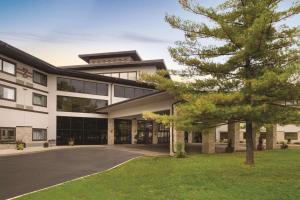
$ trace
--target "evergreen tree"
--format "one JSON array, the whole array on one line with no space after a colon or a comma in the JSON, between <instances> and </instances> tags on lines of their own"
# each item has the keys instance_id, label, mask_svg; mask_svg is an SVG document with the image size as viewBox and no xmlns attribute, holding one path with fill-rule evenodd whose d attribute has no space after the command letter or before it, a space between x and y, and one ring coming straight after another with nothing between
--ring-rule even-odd
<instances>
[{"instance_id":1,"label":"evergreen tree","mask_svg":"<svg viewBox=\"0 0 300 200\"><path fill-rule=\"evenodd\" d=\"M177 42L175 47L169 49L171 56L180 64L186 66L187 70L175 71L177 75L188 78L193 81L185 82L178 82L165 78L166 72L162 71L155 75L144 75L144 79L153 83L158 89L167 91L181 102L178 106L178 116L161 116L146 112L145 117L154 119L161 122L174 122L179 130L196 130L214 127L231 122L241 122L246 124L246 164L254 164L254 160L252 134L254 125L281 124L300 124L299 107L295 105L300 98L300 72L299 27L290 27L283 23L291 16L299 14L300 10L299 2L294 2L287 10L279 11L278 7L282 0L228 0L213 8L207 8L192 0L179 0L182 8L194 14L206 17L211 22L207 23L199 23L172 15L166 15L166 21L174 28L185 32L185 40ZM202 46L202 41L210 39L216 40L216 45Z\"/></svg>"}]
</instances>

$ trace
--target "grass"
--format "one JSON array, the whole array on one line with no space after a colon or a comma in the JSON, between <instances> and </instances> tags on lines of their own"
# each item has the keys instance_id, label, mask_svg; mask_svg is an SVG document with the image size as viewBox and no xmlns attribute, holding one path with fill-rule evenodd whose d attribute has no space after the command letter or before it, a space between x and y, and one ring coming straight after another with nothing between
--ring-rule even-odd
<instances>
[{"instance_id":1,"label":"grass","mask_svg":"<svg viewBox=\"0 0 300 200\"><path fill-rule=\"evenodd\" d=\"M45 200L50 199L83 200L88 199L121 200L126 199L130 200L153 199L157 200L198 199L215 199L230 200L241 199L246 200L251 199L255 200L260 199L268 200L285 199L300 199L300 150L278 150L266 152L256 152L256 167L250 167L243 164L245 157L244 153L188 156L188 158L179 159L167 157L147 157L139 158L111 171L102 173L79 180L71 182L39 192L25 196L19 199L41 199Z\"/></svg>"}]
</instances>

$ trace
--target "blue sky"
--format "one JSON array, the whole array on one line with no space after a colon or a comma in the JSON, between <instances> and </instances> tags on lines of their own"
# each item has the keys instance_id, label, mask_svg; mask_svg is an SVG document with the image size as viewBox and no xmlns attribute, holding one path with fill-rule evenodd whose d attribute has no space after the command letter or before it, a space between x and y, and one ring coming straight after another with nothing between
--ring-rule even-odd
<instances>
[{"instance_id":1,"label":"blue sky","mask_svg":"<svg viewBox=\"0 0 300 200\"><path fill-rule=\"evenodd\" d=\"M183 34L179 31L173 29L163 20L166 13L179 15L188 18L194 16L182 10L176 0L53 0L49 1L41 0L0 0L0 39L28 52L55 65L60 65L83 64L84 62L78 58L78 54L110 51L129 50L137 50L143 59L165 59L168 68L173 69L178 69L179 67L170 57L167 50L168 46L172 46L175 40L183 40ZM199 0L199 2L206 6L214 5L222 0ZM294 25L299 25L300 19L298 15L288 22ZM282 5L284 8L287 4ZM204 20L200 18L199 21Z\"/></svg>"}]
</instances>

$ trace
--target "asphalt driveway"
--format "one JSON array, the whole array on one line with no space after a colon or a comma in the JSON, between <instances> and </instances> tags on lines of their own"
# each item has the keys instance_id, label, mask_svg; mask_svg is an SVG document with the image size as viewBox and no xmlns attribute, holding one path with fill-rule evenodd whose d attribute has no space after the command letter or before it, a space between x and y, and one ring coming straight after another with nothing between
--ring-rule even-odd
<instances>
[{"instance_id":1,"label":"asphalt driveway","mask_svg":"<svg viewBox=\"0 0 300 200\"><path fill-rule=\"evenodd\" d=\"M37 153L13 156L6 156L0 157L0 199L6 199L53 185L69 180L105 170L115 166L129 159L139 156L139 154L131 152L101 147L80 147L82 148L62 149Z\"/></svg>"}]
</instances>

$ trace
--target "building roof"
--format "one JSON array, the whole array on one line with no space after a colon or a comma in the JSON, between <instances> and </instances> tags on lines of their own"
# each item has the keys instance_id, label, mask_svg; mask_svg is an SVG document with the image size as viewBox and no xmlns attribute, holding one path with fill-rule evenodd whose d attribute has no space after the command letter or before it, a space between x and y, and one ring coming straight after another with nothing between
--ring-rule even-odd
<instances>
[{"instance_id":1,"label":"building roof","mask_svg":"<svg viewBox=\"0 0 300 200\"><path fill-rule=\"evenodd\" d=\"M148 99L152 99L153 101L153 97L165 95L167 95L169 94L165 91L154 91L154 92L141 96L137 97L122 101L112 104L109 105L105 107L98 108L97 107L96 112L108 112L113 109L118 107L119 106L123 106L136 101L142 100L146 98Z\"/></svg>"},{"instance_id":2,"label":"building roof","mask_svg":"<svg viewBox=\"0 0 300 200\"><path fill-rule=\"evenodd\" d=\"M165 69L167 69L163 59L158 59L156 60L150 60L140 61L122 62L114 63L96 64L80 65L62 66L61 67L61 68L68 69L81 70L100 69L110 68L127 67L134 67L139 66L137 67L151 66L155 66L159 69L167 70Z\"/></svg>"},{"instance_id":3,"label":"building roof","mask_svg":"<svg viewBox=\"0 0 300 200\"><path fill-rule=\"evenodd\" d=\"M0 40L0 54L4 55L10 58L14 59L23 63L31 66L47 73L65 76L67 76L85 79L107 82L121 84L132 86L148 88L154 88L154 87L144 82L141 82L123 79L105 76L87 73L70 69L67 69L59 68L40 59L25 52L6 43Z\"/></svg>"},{"instance_id":4,"label":"building roof","mask_svg":"<svg viewBox=\"0 0 300 200\"><path fill-rule=\"evenodd\" d=\"M99 53L87 54L83 54L79 55L79 57L88 63L90 59L103 58L110 58L121 57L125 57L129 56L130 57L135 61L140 61L142 60L140 56L138 55L137 51L133 50L129 51L125 51L111 52Z\"/></svg>"}]
</instances>

